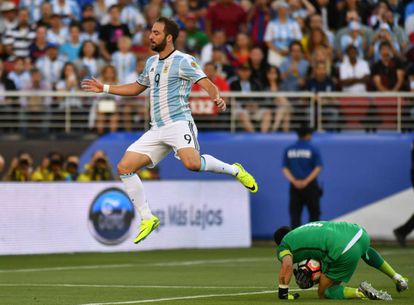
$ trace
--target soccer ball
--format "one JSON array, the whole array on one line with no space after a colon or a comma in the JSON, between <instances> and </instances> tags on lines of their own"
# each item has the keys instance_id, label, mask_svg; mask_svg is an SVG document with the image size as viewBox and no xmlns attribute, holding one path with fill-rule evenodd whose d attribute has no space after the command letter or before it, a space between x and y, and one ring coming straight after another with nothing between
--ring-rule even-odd
<instances>
[{"instance_id":1,"label":"soccer ball","mask_svg":"<svg viewBox=\"0 0 414 305\"><path fill-rule=\"evenodd\" d=\"M314 283L318 283L321 273L321 265L319 261L312 259L307 259L302 261L297 264L298 268L306 269L311 272L311 279L312 279Z\"/></svg>"}]
</instances>

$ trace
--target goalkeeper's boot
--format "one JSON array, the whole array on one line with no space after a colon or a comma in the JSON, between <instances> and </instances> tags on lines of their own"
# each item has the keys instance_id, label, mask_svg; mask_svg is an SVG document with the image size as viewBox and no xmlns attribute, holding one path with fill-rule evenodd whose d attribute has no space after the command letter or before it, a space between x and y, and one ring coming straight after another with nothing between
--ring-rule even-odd
<instances>
[{"instance_id":1,"label":"goalkeeper's boot","mask_svg":"<svg viewBox=\"0 0 414 305\"><path fill-rule=\"evenodd\" d=\"M401 292L408 289L408 279L403 277L401 278L397 280L396 279L395 285L396 283L396 290L399 292Z\"/></svg>"},{"instance_id":2,"label":"goalkeeper's boot","mask_svg":"<svg viewBox=\"0 0 414 305\"><path fill-rule=\"evenodd\" d=\"M153 215L150 219L141 221L140 230L137 236L134 241L135 245L136 244L143 240L153 231L159 226L160 222L158 218L154 216Z\"/></svg>"},{"instance_id":3,"label":"goalkeeper's boot","mask_svg":"<svg viewBox=\"0 0 414 305\"><path fill-rule=\"evenodd\" d=\"M236 174L236 179L242 183L250 192L255 193L258 191L258 186L253 176L244 169L242 165L238 163L234 163L233 165L238 167L239 170L237 176Z\"/></svg>"},{"instance_id":4,"label":"goalkeeper's boot","mask_svg":"<svg viewBox=\"0 0 414 305\"><path fill-rule=\"evenodd\" d=\"M362 281L358 289L360 291L369 299L372 300L379 300L392 301L392 297L387 292L383 291L379 291L372 287L368 282L364 281Z\"/></svg>"}]
</instances>

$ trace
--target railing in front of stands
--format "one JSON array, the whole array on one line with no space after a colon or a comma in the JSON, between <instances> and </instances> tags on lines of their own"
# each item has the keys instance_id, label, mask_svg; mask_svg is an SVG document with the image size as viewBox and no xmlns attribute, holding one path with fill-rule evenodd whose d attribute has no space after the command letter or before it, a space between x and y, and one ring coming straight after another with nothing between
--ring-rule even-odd
<instances>
[{"instance_id":1,"label":"railing in front of stands","mask_svg":"<svg viewBox=\"0 0 414 305\"><path fill-rule=\"evenodd\" d=\"M224 112L219 112L212 101L204 94L194 92L190 97L190 106L199 130L220 130L233 132L242 131L280 132L293 130L305 123L320 131L383 130L391 130L399 132L414 129L414 93L367 93L355 94L339 92L325 92L317 94L309 92L279 92L275 93L265 92L244 93L238 92L223 92L222 96L226 99L228 109ZM74 92L27 91L15 92L0 92L0 129L3 133L38 134L63 133L101 133L122 130L130 131L145 130L150 127L149 98L147 94L136 97L120 97L109 95ZM161 109L162 115L169 110Z\"/></svg>"}]
</instances>

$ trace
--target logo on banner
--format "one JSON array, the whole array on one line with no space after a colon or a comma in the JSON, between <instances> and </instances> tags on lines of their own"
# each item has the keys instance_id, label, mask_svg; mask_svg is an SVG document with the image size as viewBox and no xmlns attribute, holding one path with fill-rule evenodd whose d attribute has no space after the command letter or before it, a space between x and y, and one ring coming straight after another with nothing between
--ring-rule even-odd
<instances>
[{"instance_id":1,"label":"logo on banner","mask_svg":"<svg viewBox=\"0 0 414 305\"><path fill-rule=\"evenodd\" d=\"M128 237L131 225L134 218L134 208L127 195L125 192L118 188L109 188L99 193L92 202L89 213L89 226L94 237L100 242L107 245L116 245L121 243Z\"/></svg>"}]
</instances>

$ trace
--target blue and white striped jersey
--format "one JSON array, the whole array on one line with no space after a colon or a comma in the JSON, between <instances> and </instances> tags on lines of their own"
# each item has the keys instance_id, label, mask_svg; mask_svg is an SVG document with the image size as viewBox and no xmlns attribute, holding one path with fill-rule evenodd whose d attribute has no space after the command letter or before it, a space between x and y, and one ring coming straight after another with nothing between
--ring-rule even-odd
<instances>
[{"instance_id":1,"label":"blue and white striped jersey","mask_svg":"<svg viewBox=\"0 0 414 305\"><path fill-rule=\"evenodd\" d=\"M167 58L160 60L158 55L154 55L147 60L144 70L136 81L140 84L150 88L150 103L151 125L159 127L178 121L193 121L188 100L192 85L206 76L194 57L179 51L175 50Z\"/></svg>"}]
</instances>

